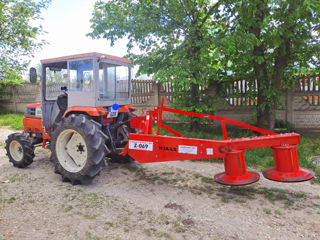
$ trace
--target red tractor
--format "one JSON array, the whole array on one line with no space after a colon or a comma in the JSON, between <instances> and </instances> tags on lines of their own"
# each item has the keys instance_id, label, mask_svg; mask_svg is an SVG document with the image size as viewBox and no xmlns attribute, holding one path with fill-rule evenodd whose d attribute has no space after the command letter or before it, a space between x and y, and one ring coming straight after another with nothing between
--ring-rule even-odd
<instances>
[{"instance_id":1,"label":"red tractor","mask_svg":"<svg viewBox=\"0 0 320 240\"><path fill-rule=\"evenodd\" d=\"M118 155L127 143L130 132L136 131L129 126L130 119L133 115L132 111L130 90L131 86L131 60L99 53L88 53L42 60L42 73L41 78L42 104L28 104L23 121L24 132L11 134L6 142L7 155L14 166L22 168L27 166L33 162L34 154L34 146L41 143L52 151L51 158L55 166L55 172L61 174L63 179L76 183L88 182L93 178L104 168L106 156L117 162L127 162L132 160L128 155Z\"/></svg>"},{"instance_id":2,"label":"red tractor","mask_svg":"<svg viewBox=\"0 0 320 240\"><path fill-rule=\"evenodd\" d=\"M155 106L153 111L147 111L146 116L134 116L131 104L131 62L126 59L99 53L88 53L76 55L42 60L42 72L41 76L42 90L42 104L28 104L23 121L24 132L11 134L6 142L7 155L14 166L22 168L31 164L34 157L34 147L40 144L45 148L49 148L52 152L51 157L55 167L55 172L61 174L63 180L69 181L73 184L90 182L106 165L106 157L116 162L129 162L135 160L140 163L182 160L224 158L225 171L214 176L216 183L235 186L251 184L259 180L260 174L246 170L244 153L247 149L271 147L273 151L275 167L262 172L267 179L282 182L299 182L312 179L315 175L312 171L299 167L297 147L300 142L300 135L295 133L279 134L222 117L185 111L164 107L164 98L160 106ZM224 140L208 140L187 138L162 122L162 112L167 112L220 121ZM228 139L226 124L230 124L249 129L266 135L248 138ZM160 128L164 129L176 136L160 136ZM152 123L159 125L156 134L153 133ZM30 74L30 79L36 77L36 74Z\"/></svg>"}]
</instances>

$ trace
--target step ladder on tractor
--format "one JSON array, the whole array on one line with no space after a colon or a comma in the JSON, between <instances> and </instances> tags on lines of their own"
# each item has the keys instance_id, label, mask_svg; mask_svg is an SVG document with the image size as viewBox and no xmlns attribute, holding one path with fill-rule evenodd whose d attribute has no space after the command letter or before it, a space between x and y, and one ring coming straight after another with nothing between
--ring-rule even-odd
<instances>
[{"instance_id":1,"label":"step ladder on tractor","mask_svg":"<svg viewBox=\"0 0 320 240\"><path fill-rule=\"evenodd\" d=\"M73 184L89 183L107 165L106 156L111 161L125 163L133 161L143 163L202 159L223 158L225 171L214 176L215 181L221 184L234 186L247 185L258 181L260 177L258 173L246 170L244 151L248 149L271 147L273 151L275 167L263 171L263 175L268 179L280 182L298 182L310 180L314 177L314 173L310 170L299 167L297 147L300 142L300 135L296 133L279 134L222 117L185 111L164 107L164 98L160 106L156 106L144 115L136 116L131 105L131 60L100 53L87 53L68 56L41 60L42 72L41 80L42 98L41 104L31 104L27 106L23 120L24 132L11 134L6 141L6 149L9 160L15 167L24 168L33 162L35 147L40 146L51 150L51 158L55 167L55 172L61 174L63 181L69 181ZM209 140L188 138L164 124L162 118L164 112L167 112L220 121L224 140ZM265 135L247 138L229 139L227 134L226 123L231 124L257 132ZM161 127L175 136L160 136ZM30 80L35 81L36 75L33 68L30 72ZM152 123L157 125L157 133L153 134Z\"/></svg>"}]
</instances>

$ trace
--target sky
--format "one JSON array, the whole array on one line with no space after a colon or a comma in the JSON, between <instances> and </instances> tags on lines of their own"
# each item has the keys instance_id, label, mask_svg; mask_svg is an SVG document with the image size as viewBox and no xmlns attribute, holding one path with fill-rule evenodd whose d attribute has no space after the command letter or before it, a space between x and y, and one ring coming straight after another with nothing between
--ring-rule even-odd
<instances>
[{"instance_id":1,"label":"sky","mask_svg":"<svg viewBox=\"0 0 320 240\"><path fill-rule=\"evenodd\" d=\"M99 52L122 57L127 54L126 41L122 40L117 41L114 46L110 47L110 42L105 39L94 40L90 37L85 36L87 33L91 32L90 27L90 20L92 16L95 0L52 0L47 10L43 10L41 15L43 19L39 22L47 33L41 37L49 43L49 44L43 46L42 50L36 52L34 57L31 61L30 67L34 67L39 64L41 59L57 57L89 52Z\"/></svg>"}]
</instances>

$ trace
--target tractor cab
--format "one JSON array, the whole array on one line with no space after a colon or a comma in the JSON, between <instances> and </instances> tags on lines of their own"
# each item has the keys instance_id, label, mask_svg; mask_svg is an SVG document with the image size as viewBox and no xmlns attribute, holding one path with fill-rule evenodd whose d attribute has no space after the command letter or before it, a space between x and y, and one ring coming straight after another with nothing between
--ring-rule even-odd
<instances>
[{"instance_id":1,"label":"tractor cab","mask_svg":"<svg viewBox=\"0 0 320 240\"><path fill-rule=\"evenodd\" d=\"M54 123L59 121L67 113L78 112L86 112L90 115L113 105L120 106L129 105L131 102L130 90L131 68L131 61L127 59L122 58L100 53L88 53L41 60L42 66L42 75L41 79L42 85L42 123L45 129L50 128Z\"/></svg>"}]
</instances>

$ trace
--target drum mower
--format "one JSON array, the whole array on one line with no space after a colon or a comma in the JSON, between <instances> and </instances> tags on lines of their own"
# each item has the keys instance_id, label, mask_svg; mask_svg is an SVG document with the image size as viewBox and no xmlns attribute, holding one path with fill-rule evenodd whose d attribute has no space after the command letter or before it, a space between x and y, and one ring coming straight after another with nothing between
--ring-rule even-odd
<instances>
[{"instance_id":1,"label":"drum mower","mask_svg":"<svg viewBox=\"0 0 320 240\"><path fill-rule=\"evenodd\" d=\"M22 168L29 165L33 162L35 146L51 149L51 159L54 164L56 173L61 174L63 180L74 184L90 182L106 165L106 156L111 161L125 163L135 160L139 163L143 163L214 158L223 158L225 171L214 176L215 181L220 184L236 186L250 184L259 180L260 174L246 170L244 151L248 149L271 147L273 151L275 167L264 171L263 175L268 179L281 182L299 182L312 179L315 175L312 171L299 167L297 151L297 146L300 142L300 135L295 133L279 134L222 117L185 111L164 107L164 98L160 106L156 106L142 116L136 116L131 105L131 61L126 59L99 53L88 53L50 59L42 60L42 74L41 78L42 94L42 104L28 104L23 121L24 132L11 134L6 141L7 156L14 166ZM169 127L162 122L163 112L167 112L220 121L224 140L210 140L187 138ZM265 135L248 138L228 139L226 123L249 129ZM160 136L161 127L175 136ZM153 134L152 122L157 125L157 132ZM30 77L35 77L34 72Z\"/></svg>"}]
</instances>

